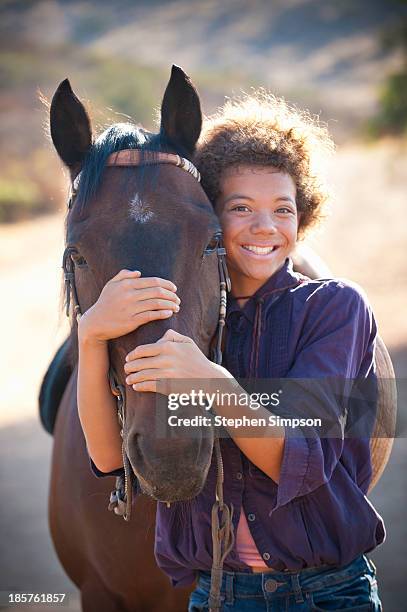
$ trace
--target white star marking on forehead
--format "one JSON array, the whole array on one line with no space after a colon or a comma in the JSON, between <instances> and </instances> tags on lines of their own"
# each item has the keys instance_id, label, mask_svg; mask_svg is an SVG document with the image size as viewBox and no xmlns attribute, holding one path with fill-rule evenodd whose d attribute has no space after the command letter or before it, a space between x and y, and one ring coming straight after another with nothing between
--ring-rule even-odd
<instances>
[{"instance_id":1,"label":"white star marking on forehead","mask_svg":"<svg viewBox=\"0 0 407 612\"><path fill-rule=\"evenodd\" d=\"M154 213L150 210L148 205L141 200L140 196L136 193L130 203L129 208L129 213L131 218L140 223L144 223L150 221L154 217Z\"/></svg>"}]
</instances>

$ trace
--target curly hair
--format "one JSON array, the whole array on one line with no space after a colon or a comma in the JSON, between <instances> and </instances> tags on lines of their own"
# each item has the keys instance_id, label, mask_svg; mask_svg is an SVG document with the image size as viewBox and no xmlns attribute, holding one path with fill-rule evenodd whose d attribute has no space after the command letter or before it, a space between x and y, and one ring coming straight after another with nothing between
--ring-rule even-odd
<instances>
[{"instance_id":1,"label":"curly hair","mask_svg":"<svg viewBox=\"0 0 407 612\"><path fill-rule=\"evenodd\" d=\"M221 177L227 169L243 165L272 166L289 174L295 182L297 211L301 213L298 235L303 236L307 230L318 223L324 215L323 211L330 195L327 187L324 183L320 169L320 163L334 148L333 142L325 126L321 125L317 117L288 105L284 99L276 97L262 89L233 100L229 99L219 111L205 120L195 157L195 162L202 175L202 184L210 200L215 204L219 195Z\"/></svg>"}]
</instances>

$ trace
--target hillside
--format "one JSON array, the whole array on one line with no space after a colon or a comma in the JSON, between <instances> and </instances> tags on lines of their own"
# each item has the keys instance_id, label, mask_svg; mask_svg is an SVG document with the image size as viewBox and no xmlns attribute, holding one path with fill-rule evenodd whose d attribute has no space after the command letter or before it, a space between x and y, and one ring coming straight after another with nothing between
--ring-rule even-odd
<instances>
[{"instance_id":1,"label":"hillside","mask_svg":"<svg viewBox=\"0 0 407 612\"><path fill-rule=\"evenodd\" d=\"M396 53L383 53L381 33L390 30L406 10L399 2L374 0L327 2L320 0L251 0L225 0L221 3L209 0L90 2L82 0L40 0L32 2L9 0L1 3L0 111L3 119L0 130L0 223L58 209L63 193L63 178L46 139L46 110L39 101L39 91L50 97L59 82L68 76L76 92L85 100L98 128L127 118L153 128L154 109L158 106L172 63L179 63L189 72L200 91L205 111L210 113L229 95L251 87L263 86L322 116L339 142L348 141L362 132L366 119L375 112L380 86L385 76L402 61Z\"/></svg>"}]
</instances>

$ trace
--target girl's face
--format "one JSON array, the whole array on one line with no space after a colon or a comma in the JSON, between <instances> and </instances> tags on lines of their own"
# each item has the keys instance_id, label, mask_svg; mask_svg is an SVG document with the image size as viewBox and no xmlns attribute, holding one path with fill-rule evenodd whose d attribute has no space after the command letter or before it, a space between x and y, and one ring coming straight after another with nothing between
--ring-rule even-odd
<instances>
[{"instance_id":1,"label":"girl's face","mask_svg":"<svg viewBox=\"0 0 407 612\"><path fill-rule=\"evenodd\" d=\"M220 193L216 206L224 236L224 243L227 253L227 264L232 283L232 291L235 296L251 295L266 282L268 278L281 268L286 258L292 251L296 243L299 218L296 205L296 186L291 176L272 167L252 166L233 167L226 171L220 181Z\"/></svg>"}]
</instances>

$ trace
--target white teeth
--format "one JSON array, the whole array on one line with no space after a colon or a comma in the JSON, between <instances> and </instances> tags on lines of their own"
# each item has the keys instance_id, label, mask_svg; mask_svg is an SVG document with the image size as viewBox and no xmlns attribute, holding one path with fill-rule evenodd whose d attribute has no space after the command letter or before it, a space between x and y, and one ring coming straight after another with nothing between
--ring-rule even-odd
<instances>
[{"instance_id":1,"label":"white teeth","mask_svg":"<svg viewBox=\"0 0 407 612\"><path fill-rule=\"evenodd\" d=\"M265 255L271 253L274 249L276 247L261 247L249 245L242 245L244 249L245 249L260 255Z\"/></svg>"}]
</instances>

